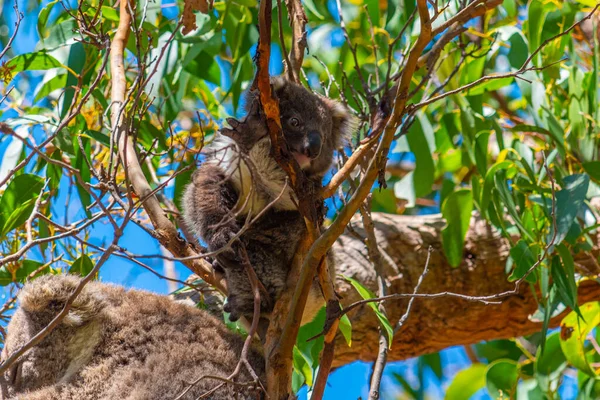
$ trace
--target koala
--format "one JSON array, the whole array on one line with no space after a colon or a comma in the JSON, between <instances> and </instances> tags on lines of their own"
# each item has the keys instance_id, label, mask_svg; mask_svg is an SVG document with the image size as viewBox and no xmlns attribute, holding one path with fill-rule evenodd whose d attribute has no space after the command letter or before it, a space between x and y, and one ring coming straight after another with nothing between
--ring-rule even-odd
<instances>
[{"instance_id":1,"label":"koala","mask_svg":"<svg viewBox=\"0 0 600 400\"><path fill-rule=\"evenodd\" d=\"M243 345L243 338L228 330L223 323L203 310L176 302L167 297L97 282L90 282L83 289L60 324L39 344L29 350L12 365L3 377L3 399L42 400L129 400L174 399L193 382L202 376L226 377L235 370ZM25 285L18 296L19 306L8 325L6 341L2 354L3 361L45 327L62 309L81 279L70 275L46 275ZM215 399L257 399L257 389L225 384L209 397ZM205 377L181 398L191 400L221 384L220 380ZM258 350L253 349L247 358L263 383L264 381L264 359ZM250 375L243 368L236 382L252 382Z\"/></svg>"},{"instance_id":2,"label":"koala","mask_svg":"<svg viewBox=\"0 0 600 400\"><path fill-rule=\"evenodd\" d=\"M227 119L232 128L225 128L210 147L205 160L192 176L192 180L184 192L182 207L187 226L206 243L210 252L220 251L216 256L215 268L224 270L229 292L225 309L230 315L230 320L235 321L241 316L251 316L253 311L253 297L250 282L241 262L239 246L244 244L251 264L268 295L261 294L261 314L267 317L284 286L299 242L306 233L305 223L298 209L292 188L286 184L287 176L271 154L271 142L257 94L249 91L246 98L246 115L242 121ZM273 96L278 100L283 136L289 149L308 179L315 194L322 187L322 179L333 163L334 153L353 132L356 125L355 117L340 103L311 92L299 85L280 78L271 78ZM310 322L324 303L320 288L315 281L305 309L303 323ZM253 223L246 227L237 240L233 240L247 221L252 219ZM330 274L334 275L334 267L330 265Z\"/></svg>"}]
</instances>

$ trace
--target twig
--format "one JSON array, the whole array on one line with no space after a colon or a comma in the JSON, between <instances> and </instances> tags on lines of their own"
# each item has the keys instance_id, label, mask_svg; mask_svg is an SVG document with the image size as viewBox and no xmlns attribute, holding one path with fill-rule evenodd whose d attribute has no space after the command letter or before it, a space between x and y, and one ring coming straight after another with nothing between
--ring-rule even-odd
<instances>
[{"instance_id":1,"label":"twig","mask_svg":"<svg viewBox=\"0 0 600 400\"><path fill-rule=\"evenodd\" d=\"M364 205L360 208L364 228L367 235L367 247L369 258L375 269L378 288L378 296L383 296L387 295L387 287L385 279L384 263L383 258L378 246L373 222L371 214L371 195L366 200ZM388 338L387 334L383 326L379 325L379 348L377 358L373 366L373 370L370 381L369 400L376 400L380 398L380 387L384 369L387 361L389 346L389 342L393 338ZM378 306L380 312L387 318L387 312L382 302Z\"/></svg>"},{"instance_id":2,"label":"twig","mask_svg":"<svg viewBox=\"0 0 600 400\"><path fill-rule=\"evenodd\" d=\"M286 0L286 4L290 25L292 29L292 46L289 54L289 58L286 54L286 61L289 62L289 67L286 64L286 69L289 68L288 74L291 72L292 77L295 82L300 82L299 76L299 72L301 69L304 57L304 53L307 47L307 40L306 25L308 21L300 0ZM278 0L279 5L281 0Z\"/></svg>"},{"instance_id":3,"label":"twig","mask_svg":"<svg viewBox=\"0 0 600 400\"><path fill-rule=\"evenodd\" d=\"M430 259L433 248L429 245L427 257L424 269L418 280L413 292L413 295L416 295L424 279L428 272ZM415 297L411 297L406 310L399 320L393 332L396 333L401 329L408 317L412 307Z\"/></svg>"},{"instance_id":4,"label":"twig","mask_svg":"<svg viewBox=\"0 0 600 400\"><path fill-rule=\"evenodd\" d=\"M15 23L15 29L13 33L6 44L4 48L0 53L0 59L2 59L6 53L12 46L12 44L18 32L21 22L22 21L24 17L23 13L20 12L18 6L18 2L19 1L15 0L13 7L14 10L17 17L17 19Z\"/></svg>"}]
</instances>

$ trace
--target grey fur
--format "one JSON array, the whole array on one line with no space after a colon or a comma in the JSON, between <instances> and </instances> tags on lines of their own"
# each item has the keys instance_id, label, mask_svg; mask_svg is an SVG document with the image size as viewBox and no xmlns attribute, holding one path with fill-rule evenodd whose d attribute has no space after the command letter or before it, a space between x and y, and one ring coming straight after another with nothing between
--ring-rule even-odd
<instances>
[{"instance_id":1,"label":"grey fur","mask_svg":"<svg viewBox=\"0 0 600 400\"><path fill-rule=\"evenodd\" d=\"M287 176L271 155L271 144L256 92L247 94L247 114L242 121L227 119L232 128L222 129L222 134L211 147L206 160L193 174L191 184L186 188L182 205L186 223L207 245L211 252L222 250L216 257L217 267L224 269L229 291L226 307L232 321L252 314L253 306L251 286L239 259L239 242L244 244L255 272L269 294L269 298L262 298L262 315L268 314L284 286L298 244L305 233L305 224L296 207L293 191L286 184ZM344 106L333 100L314 94L303 87L278 77L271 80L274 95L278 99L284 138L291 152L302 165L315 193L321 188L323 176L332 165L334 152L354 131L355 119ZM311 320L323 304L320 289L315 283L305 313L304 322ZM249 217L255 217L271 203L272 207L240 236L239 241L231 241Z\"/></svg>"},{"instance_id":2,"label":"grey fur","mask_svg":"<svg viewBox=\"0 0 600 400\"><path fill-rule=\"evenodd\" d=\"M4 376L10 399L35 400L132 400L173 399L192 382L202 375L226 377L233 371L238 362L244 339L228 330L223 323L202 310L175 302L167 297L96 282L87 284L72 306L66 318L37 346L25 353ZM16 311L9 324L6 342L2 354L3 360L46 326L62 308L81 279L73 276L43 276L24 286L19 297L20 308ZM256 392L247 388L238 390L228 383L211 397L215 399L256 398ZM183 398L191 400L222 382L212 379L203 379ZM264 358L254 349L248 359L264 383ZM237 382L252 381L244 369Z\"/></svg>"}]
</instances>

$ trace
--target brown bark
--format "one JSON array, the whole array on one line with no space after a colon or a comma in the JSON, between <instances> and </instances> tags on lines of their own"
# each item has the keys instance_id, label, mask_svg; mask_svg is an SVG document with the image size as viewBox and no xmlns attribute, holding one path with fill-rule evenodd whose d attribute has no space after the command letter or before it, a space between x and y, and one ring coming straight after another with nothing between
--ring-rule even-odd
<instances>
[{"instance_id":1,"label":"brown bark","mask_svg":"<svg viewBox=\"0 0 600 400\"><path fill-rule=\"evenodd\" d=\"M441 216L403 216L373 213L373 218L378 242L384 253L389 293L411 293L424 268L428 247L433 247L428 273L418 293L437 293L447 291L474 296L490 295L514 289L514 283L508 282L505 266L509 250L509 243L496 231L478 217L473 217L466 241L463 261L459 267L453 269L445 259L442 248L440 231L445 226ZM523 336L540 330L542 324L531 322L527 317L538 308L529 285L521 285L520 295L504 299L501 304L488 305L447 297L435 299L416 298L408 319L401 330L395 335L388 357L389 361L400 360L438 351L451 346L471 344L486 340ZM352 346L348 347L342 337L338 337L334 365L338 366L357 360L374 361L378 351L378 322L370 307L363 305L349 314L353 325ZM375 272L369 261L366 247L361 240L350 234L341 236L335 245L337 273L355 278L372 289L376 289ZM594 281L584 281L579 288L579 303L600 299L600 285ZM582 272L598 274L597 254L581 254L574 256ZM393 326L406 309L408 299L387 301L385 309ZM342 297L342 304L347 305L361 299L355 290L345 281L337 279L338 292ZM360 220L356 217L352 222L355 231L365 236ZM564 313L551 321L551 326L558 326Z\"/></svg>"}]
</instances>

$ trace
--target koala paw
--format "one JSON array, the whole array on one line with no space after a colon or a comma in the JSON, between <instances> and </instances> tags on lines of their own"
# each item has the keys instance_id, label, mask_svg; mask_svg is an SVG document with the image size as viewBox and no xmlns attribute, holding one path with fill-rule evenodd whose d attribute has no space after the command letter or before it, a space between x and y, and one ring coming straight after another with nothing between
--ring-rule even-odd
<instances>
[{"instance_id":1,"label":"koala paw","mask_svg":"<svg viewBox=\"0 0 600 400\"><path fill-rule=\"evenodd\" d=\"M226 302L223 307L223 310L229 314L229 319L232 323L236 321L244 314L239 306L239 298L234 295L228 295Z\"/></svg>"}]
</instances>

